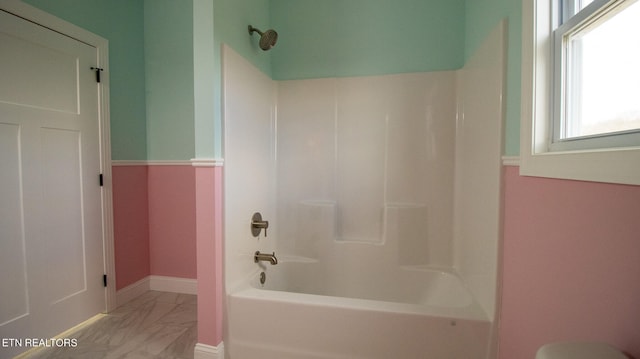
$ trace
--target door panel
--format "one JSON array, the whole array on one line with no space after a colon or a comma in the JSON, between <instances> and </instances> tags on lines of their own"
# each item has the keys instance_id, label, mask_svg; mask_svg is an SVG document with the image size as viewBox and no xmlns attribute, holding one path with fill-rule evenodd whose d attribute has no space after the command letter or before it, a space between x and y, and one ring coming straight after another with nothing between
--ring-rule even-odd
<instances>
[{"instance_id":1,"label":"door panel","mask_svg":"<svg viewBox=\"0 0 640 359\"><path fill-rule=\"evenodd\" d=\"M0 204L0 227L2 231L2 240L0 240L0 253L11 253L11 256L2 256L0 263L0 271L7 283L0 285L0 297L3 303L0 307L0 326L28 314L26 271L25 242L23 227L23 219L21 187L20 152L19 140L20 136L20 126L13 124L0 123L0 169Z\"/></svg>"},{"instance_id":2,"label":"door panel","mask_svg":"<svg viewBox=\"0 0 640 359\"><path fill-rule=\"evenodd\" d=\"M66 130L43 128L41 132L42 153L43 157L42 175L44 191L41 205L46 215L42 224L43 234L50 239L43 242L46 249L46 268L48 292L51 302L57 302L86 289L86 273L84 253L85 236L83 232L81 167L80 144L80 132Z\"/></svg>"},{"instance_id":3,"label":"door panel","mask_svg":"<svg viewBox=\"0 0 640 359\"><path fill-rule=\"evenodd\" d=\"M105 290L102 284L104 270L101 189L99 185L100 155L98 85L91 67L98 65L96 48L4 12L0 11L0 81L0 205L0 291L0 338L49 338L105 310ZM14 355L29 348L0 348L0 357Z\"/></svg>"},{"instance_id":4,"label":"door panel","mask_svg":"<svg viewBox=\"0 0 640 359\"><path fill-rule=\"evenodd\" d=\"M57 50L49 47L59 42L56 38L62 35L55 33L50 35L43 27L40 31L36 31L38 37L33 41L27 38L15 36L6 33L0 33L0 60L3 82L9 86L0 86L0 101L73 113L77 113L78 101L77 84L74 80L78 71L77 57L72 54L63 52L71 49ZM13 32L27 31L34 32L29 27L38 26L25 21L26 24L18 24ZM33 88L31 83L24 80L24 74L29 74L30 78L37 79L39 86Z\"/></svg>"}]
</instances>

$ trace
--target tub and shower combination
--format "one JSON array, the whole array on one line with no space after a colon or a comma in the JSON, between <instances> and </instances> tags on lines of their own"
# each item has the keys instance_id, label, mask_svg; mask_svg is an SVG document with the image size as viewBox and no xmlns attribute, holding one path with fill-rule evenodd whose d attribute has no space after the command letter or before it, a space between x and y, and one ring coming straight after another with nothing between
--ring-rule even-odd
<instances>
[{"instance_id":1,"label":"tub and shower combination","mask_svg":"<svg viewBox=\"0 0 640 359\"><path fill-rule=\"evenodd\" d=\"M500 203L503 55L503 24L491 34L463 70L350 78L273 81L228 47L223 48L225 159L224 185L226 318L224 338L227 359L266 358L290 359L387 358L489 359L495 354L495 314ZM259 211L269 226L255 237L250 225L254 213ZM276 255L278 264L254 260L255 251Z\"/></svg>"}]
</instances>

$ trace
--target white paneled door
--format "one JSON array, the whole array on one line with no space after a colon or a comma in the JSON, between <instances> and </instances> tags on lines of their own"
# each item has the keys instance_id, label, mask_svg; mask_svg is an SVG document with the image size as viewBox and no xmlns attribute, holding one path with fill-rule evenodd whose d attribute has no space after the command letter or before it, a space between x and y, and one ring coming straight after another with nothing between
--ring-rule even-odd
<instances>
[{"instance_id":1,"label":"white paneled door","mask_svg":"<svg viewBox=\"0 0 640 359\"><path fill-rule=\"evenodd\" d=\"M30 348L33 343L24 339L47 339L105 310L105 290L102 281L104 271L101 190L99 181L100 161L99 106L96 72L90 68L97 66L97 49L86 44L0 10L0 339L0 357L5 358Z\"/></svg>"}]
</instances>

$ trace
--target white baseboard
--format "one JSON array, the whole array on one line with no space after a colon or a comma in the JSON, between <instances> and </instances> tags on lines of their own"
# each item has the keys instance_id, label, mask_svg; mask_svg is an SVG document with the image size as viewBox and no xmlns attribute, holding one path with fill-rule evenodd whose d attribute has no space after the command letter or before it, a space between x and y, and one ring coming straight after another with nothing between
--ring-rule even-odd
<instances>
[{"instance_id":1,"label":"white baseboard","mask_svg":"<svg viewBox=\"0 0 640 359\"><path fill-rule=\"evenodd\" d=\"M194 352L194 359L224 359L224 346L222 341L218 346L214 346L198 343L195 345Z\"/></svg>"},{"instance_id":2,"label":"white baseboard","mask_svg":"<svg viewBox=\"0 0 640 359\"><path fill-rule=\"evenodd\" d=\"M169 292L189 294L197 294L197 279L191 279L172 277L152 275L149 276L150 280L150 289L152 290Z\"/></svg>"},{"instance_id":3,"label":"white baseboard","mask_svg":"<svg viewBox=\"0 0 640 359\"><path fill-rule=\"evenodd\" d=\"M126 287L121 289L116 292L116 304L119 306L141 295L150 290L189 294L197 294L197 280L174 277L150 275Z\"/></svg>"}]
</instances>

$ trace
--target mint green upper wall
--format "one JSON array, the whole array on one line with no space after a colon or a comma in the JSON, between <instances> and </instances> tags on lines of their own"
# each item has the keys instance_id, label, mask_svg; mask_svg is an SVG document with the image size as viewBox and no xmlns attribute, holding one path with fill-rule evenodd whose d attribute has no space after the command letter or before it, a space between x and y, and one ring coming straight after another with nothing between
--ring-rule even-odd
<instances>
[{"instance_id":1,"label":"mint green upper wall","mask_svg":"<svg viewBox=\"0 0 640 359\"><path fill-rule=\"evenodd\" d=\"M144 0L144 43L146 83L147 143L147 160L188 160L195 157L194 100L193 18L193 0Z\"/></svg>"},{"instance_id":2,"label":"mint green upper wall","mask_svg":"<svg viewBox=\"0 0 640 359\"><path fill-rule=\"evenodd\" d=\"M216 145L214 139L218 132L215 122L215 107L213 101L215 91L214 87L215 77L214 62L215 64L215 49L213 35L214 31L213 4L212 0L193 0L193 34L194 82L194 120L195 142L195 158L203 159L216 157Z\"/></svg>"},{"instance_id":3,"label":"mint green upper wall","mask_svg":"<svg viewBox=\"0 0 640 359\"><path fill-rule=\"evenodd\" d=\"M464 0L271 0L271 23L280 35L276 48L270 50L273 54L272 71L275 80L343 76L376 75L383 74L458 69L464 64Z\"/></svg>"},{"instance_id":4,"label":"mint green upper wall","mask_svg":"<svg viewBox=\"0 0 640 359\"><path fill-rule=\"evenodd\" d=\"M143 160L147 158L147 146L145 92L144 33L143 25L144 11L143 1L121 0L24 0L29 4L103 37L109 40L110 117L111 127L112 158L116 160Z\"/></svg>"},{"instance_id":5,"label":"mint green upper wall","mask_svg":"<svg viewBox=\"0 0 640 359\"><path fill-rule=\"evenodd\" d=\"M511 156L517 156L519 152L521 89L521 41L522 27L521 0L466 0L465 60L469 58L480 44L501 19L508 18L506 97L506 113L504 154Z\"/></svg>"}]
</instances>

